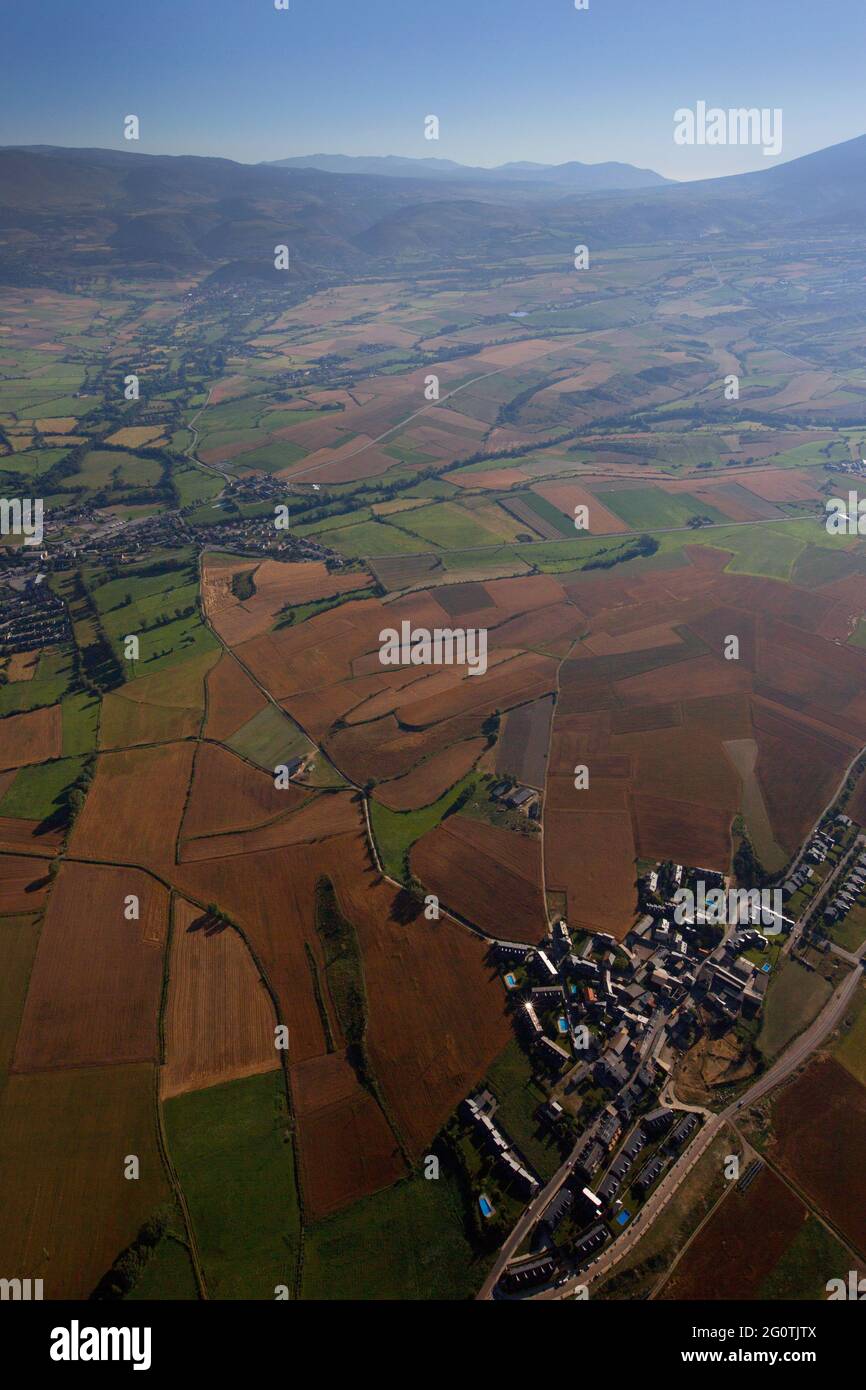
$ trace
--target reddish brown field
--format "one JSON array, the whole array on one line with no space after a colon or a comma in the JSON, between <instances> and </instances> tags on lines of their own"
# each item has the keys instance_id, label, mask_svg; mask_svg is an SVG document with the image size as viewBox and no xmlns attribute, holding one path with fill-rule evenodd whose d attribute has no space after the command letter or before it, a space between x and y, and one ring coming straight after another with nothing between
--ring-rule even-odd
<instances>
[{"instance_id":1,"label":"reddish brown field","mask_svg":"<svg viewBox=\"0 0 866 1390\"><path fill-rule=\"evenodd\" d=\"M307 1212L312 1220L328 1215L363 1197L390 1185L405 1175L406 1168L393 1133L374 1097L355 1080L354 1093L351 1097L319 1107L299 1121L299 1150L301 1183Z\"/></svg>"},{"instance_id":2,"label":"reddish brown field","mask_svg":"<svg viewBox=\"0 0 866 1390\"><path fill-rule=\"evenodd\" d=\"M353 801L354 794L328 794L308 795L306 802L299 809L264 826L246 831L210 835L184 841L181 846L180 862L189 863L215 859L321 840L355 829L357 825L357 808Z\"/></svg>"},{"instance_id":3,"label":"reddish brown field","mask_svg":"<svg viewBox=\"0 0 866 1390\"><path fill-rule=\"evenodd\" d=\"M249 600L240 601L223 585L220 604L208 612L214 627L228 645L233 646L269 631L281 609L288 605L301 604L366 587L370 583L367 573L330 573L323 562L286 562L266 560L256 567L253 577L255 592ZM249 561L246 568L254 567Z\"/></svg>"},{"instance_id":4,"label":"reddish brown field","mask_svg":"<svg viewBox=\"0 0 866 1390\"><path fill-rule=\"evenodd\" d=\"M306 940L317 950L314 916L315 881L328 869L327 841L324 848L305 844L286 847L277 852L252 852L194 863L184 863L171 869L177 887L204 903L212 902L237 921L260 961L279 1003L278 1022L288 1024L290 1056L299 1062L326 1052L326 1044L304 947Z\"/></svg>"},{"instance_id":5,"label":"reddish brown field","mask_svg":"<svg viewBox=\"0 0 866 1390\"><path fill-rule=\"evenodd\" d=\"M195 747L191 742L100 755L96 776L72 833L69 850L77 857L151 866L168 864L175 859L175 843L184 809Z\"/></svg>"},{"instance_id":6,"label":"reddish brown field","mask_svg":"<svg viewBox=\"0 0 866 1390\"><path fill-rule=\"evenodd\" d=\"M837 741L816 735L788 712L776 716L755 701L753 708L758 756L756 770L776 840L787 850L793 853L815 820L815 808L826 804L852 755L851 749Z\"/></svg>"},{"instance_id":7,"label":"reddish brown field","mask_svg":"<svg viewBox=\"0 0 866 1390\"><path fill-rule=\"evenodd\" d=\"M308 794L291 785L283 789L276 788L273 776L257 770L235 753L215 744L201 743L197 749L191 787L182 826L183 839L232 830L245 830L261 825L283 814L299 809L308 798Z\"/></svg>"},{"instance_id":8,"label":"reddish brown field","mask_svg":"<svg viewBox=\"0 0 866 1390\"><path fill-rule=\"evenodd\" d=\"M1 853L0 858L0 915L36 912L44 903L48 886L47 865L44 859L14 854Z\"/></svg>"},{"instance_id":9,"label":"reddish brown field","mask_svg":"<svg viewBox=\"0 0 866 1390\"><path fill-rule=\"evenodd\" d=\"M201 910L180 899L175 901L165 1025L166 1060L160 1076L160 1091L163 1098L277 1068L280 1057L275 1047L273 1003L244 942L236 931L203 915Z\"/></svg>"},{"instance_id":10,"label":"reddish brown field","mask_svg":"<svg viewBox=\"0 0 866 1390\"><path fill-rule=\"evenodd\" d=\"M370 779L398 777L408 772L422 759L461 740L478 737L487 716L483 708L423 730L407 731L399 726L394 716L387 716L370 725L341 729L324 740L325 751L335 765L358 785Z\"/></svg>"},{"instance_id":11,"label":"reddish brown field","mask_svg":"<svg viewBox=\"0 0 866 1390\"><path fill-rule=\"evenodd\" d=\"M428 805L439 798L452 786L468 773L486 746L486 739L479 738L455 744L432 757L404 777L376 787L375 798L385 806L395 811L405 811Z\"/></svg>"},{"instance_id":12,"label":"reddish brown field","mask_svg":"<svg viewBox=\"0 0 866 1390\"><path fill-rule=\"evenodd\" d=\"M163 951L167 928L168 893L157 881L135 870L63 863L54 883L41 933L14 1058L15 1071L154 1060L159 1052L157 1023L162 981ZM125 898L133 893L140 899L140 921L127 921L124 914Z\"/></svg>"},{"instance_id":13,"label":"reddish brown field","mask_svg":"<svg viewBox=\"0 0 866 1390\"><path fill-rule=\"evenodd\" d=\"M464 928L445 919L429 923L421 915L407 925L393 917L394 889L366 867L366 847L362 835L335 840L332 874L344 914L356 925L362 946L369 1010L367 1041L373 1067L391 1111L413 1155L420 1154L462 1098L478 1082L511 1035L501 980L495 967L486 963L486 945Z\"/></svg>"},{"instance_id":14,"label":"reddish brown field","mask_svg":"<svg viewBox=\"0 0 866 1390\"><path fill-rule=\"evenodd\" d=\"M213 901L237 920L253 946L279 999L279 1019L290 1026L290 1053L295 1064L326 1054L326 1044L304 947L307 943L322 967L314 916L315 884L323 874L332 878L343 913L355 926L362 949L368 1005L368 1046L375 1074L413 1152L429 1141L468 1089L477 1082L510 1035L498 973L484 963L485 944L452 922L427 923L422 916L407 924L392 916L397 891L374 873L360 819L354 831L315 843L176 867L172 871L177 885L201 901Z\"/></svg>"},{"instance_id":15,"label":"reddish brown field","mask_svg":"<svg viewBox=\"0 0 866 1390\"><path fill-rule=\"evenodd\" d=\"M218 740L227 740L266 706L267 701L240 665L230 654L225 653L207 677L207 714L204 732L206 737Z\"/></svg>"},{"instance_id":16,"label":"reddish brown field","mask_svg":"<svg viewBox=\"0 0 866 1390\"><path fill-rule=\"evenodd\" d=\"M782 1181L765 1166L744 1193L737 1192L735 1184L689 1247L659 1296L665 1300L719 1300L756 1298L763 1280L771 1273L807 1218L806 1208Z\"/></svg>"},{"instance_id":17,"label":"reddish brown field","mask_svg":"<svg viewBox=\"0 0 866 1390\"><path fill-rule=\"evenodd\" d=\"M638 855L642 858L656 859L673 858L682 864L697 865L727 873L730 863L732 813L710 807L672 798L636 793L633 798L635 815Z\"/></svg>"},{"instance_id":18,"label":"reddish brown field","mask_svg":"<svg viewBox=\"0 0 866 1390\"><path fill-rule=\"evenodd\" d=\"M592 534L628 532L631 528L619 517L612 512L592 493L586 488L575 482L552 482L536 484L533 490L556 507L570 520L574 520L576 505L587 506L589 523L587 530Z\"/></svg>"},{"instance_id":19,"label":"reddish brown field","mask_svg":"<svg viewBox=\"0 0 866 1390\"><path fill-rule=\"evenodd\" d=\"M819 1211L828 1216L857 1249L866 1249L866 1209L862 1201L862 1177L866 1160L866 1090L834 1059L824 1057L814 1060L802 1074L778 1093L771 1114L776 1141L771 1152L775 1161L807 1195Z\"/></svg>"},{"instance_id":20,"label":"reddish brown field","mask_svg":"<svg viewBox=\"0 0 866 1390\"><path fill-rule=\"evenodd\" d=\"M58 757L62 751L62 732L60 704L17 714L8 715L0 720L0 769L12 769Z\"/></svg>"},{"instance_id":21,"label":"reddish brown field","mask_svg":"<svg viewBox=\"0 0 866 1390\"><path fill-rule=\"evenodd\" d=\"M541 837L525 835L456 815L423 836L410 850L411 871L443 904L491 936L535 942L545 933L545 919L541 883Z\"/></svg>"},{"instance_id":22,"label":"reddish brown field","mask_svg":"<svg viewBox=\"0 0 866 1390\"><path fill-rule=\"evenodd\" d=\"M621 940L634 922L636 899L635 847L630 816L626 813L588 814L571 811L549 811L545 817L544 845L547 891L566 893L569 925L589 930L609 932Z\"/></svg>"},{"instance_id":23,"label":"reddish brown field","mask_svg":"<svg viewBox=\"0 0 866 1390\"><path fill-rule=\"evenodd\" d=\"M0 852L14 853L19 850L26 850L32 853L53 856L63 842L63 831L51 830L40 830L41 822L0 816Z\"/></svg>"},{"instance_id":24,"label":"reddish brown field","mask_svg":"<svg viewBox=\"0 0 866 1390\"><path fill-rule=\"evenodd\" d=\"M348 1059L345 1049L337 1052L326 1053L291 1067L290 1076L294 1109L299 1121L323 1108L336 1105L353 1097L358 1089L358 1078Z\"/></svg>"}]
</instances>

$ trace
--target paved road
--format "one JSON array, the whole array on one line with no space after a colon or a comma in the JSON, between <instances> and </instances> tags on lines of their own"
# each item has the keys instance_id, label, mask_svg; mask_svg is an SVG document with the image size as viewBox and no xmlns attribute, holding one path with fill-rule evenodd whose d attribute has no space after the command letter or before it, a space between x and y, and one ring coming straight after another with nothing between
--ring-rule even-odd
<instances>
[{"instance_id":1,"label":"paved road","mask_svg":"<svg viewBox=\"0 0 866 1390\"><path fill-rule=\"evenodd\" d=\"M479 1302L493 1297L493 1291L511 1259L547 1206L570 1175L579 1152L583 1146L586 1136L584 1131L564 1162L547 1184L527 1208L502 1246L495 1263L477 1296ZM642 1047L639 1062L629 1077L629 1083L638 1072L663 1026L661 1023L648 1034Z\"/></svg>"},{"instance_id":2,"label":"paved road","mask_svg":"<svg viewBox=\"0 0 866 1390\"><path fill-rule=\"evenodd\" d=\"M624 1234L580 1273L559 1288L547 1289L534 1296L538 1299L559 1299L571 1296L578 1285L589 1285L606 1275L628 1252L666 1206L727 1119L732 1118L772 1090L797 1069L839 1023L847 1010L861 977L859 965L866 947L866 942L858 954L858 965L837 988L814 1022L794 1041L786 1052L734 1103L708 1120L699 1134L648 1199Z\"/></svg>"}]
</instances>

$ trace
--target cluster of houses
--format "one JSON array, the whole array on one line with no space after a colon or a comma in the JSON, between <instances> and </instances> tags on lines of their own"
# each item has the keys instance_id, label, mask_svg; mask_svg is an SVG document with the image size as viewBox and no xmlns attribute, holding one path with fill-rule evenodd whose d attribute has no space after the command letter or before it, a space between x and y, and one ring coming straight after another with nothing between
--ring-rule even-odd
<instances>
[{"instance_id":1,"label":"cluster of houses","mask_svg":"<svg viewBox=\"0 0 866 1390\"><path fill-rule=\"evenodd\" d=\"M530 1170L524 1158L494 1122L493 1117L497 1107L497 1101L488 1090L476 1096L467 1098L462 1105L463 1114L477 1134L484 1149L495 1161L507 1183L513 1183L524 1198L529 1201L537 1192L540 1184L537 1178Z\"/></svg>"},{"instance_id":2,"label":"cluster of houses","mask_svg":"<svg viewBox=\"0 0 866 1390\"><path fill-rule=\"evenodd\" d=\"M837 888L834 896L824 910L825 921L831 924L845 917L858 902L862 902L866 889L866 850L860 850L849 865L841 886ZM848 817L842 817L844 821L849 827L852 823Z\"/></svg>"},{"instance_id":3,"label":"cluster of houses","mask_svg":"<svg viewBox=\"0 0 866 1390\"><path fill-rule=\"evenodd\" d=\"M725 887L721 873L664 863L647 876L642 885L642 916L623 942L599 931L574 938L564 920L554 921L540 946L501 940L494 947L513 997L515 1023L539 1074L547 1077L552 1094L537 1112L538 1121L562 1132L572 1092L579 1091L588 1120L574 1147L571 1172L547 1205L537 1224L535 1246L545 1245L543 1252L508 1269L502 1287L512 1291L552 1280L561 1268L563 1256L553 1239L566 1221L568 1264L573 1271L590 1260L624 1219L620 1193L642 1202L699 1128L699 1115L658 1106L659 1089L671 1068L673 1051L689 1048L700 1031L716 1022L726 1030L740 1017L753 1017L761 1008L769 979L768 968L747 958L768 948L767 937L749 922L732 922L727 929L699 916L693 921L670 900L678 889ZM527 1166L499 1132L478 1098L466 1104L474 1126L485 1128L487 1148L509 1151L525 1172L522 1189L527 1196L538 1195Z\"/></svg>"},{"instance_id":4,"label":"cluster of houses","mask_svg":"<svg viewBox=\"0 0 866 1390\"><path fill-rule=\"evenodd\" d=\"M41 570L35 575L15 576L0 588L3 615L0 619L0 654L5 655L17 652L41 650L70 638L71 631L65 603L51 588Z\"/></svg>"},{"instance_id":5,"label":"cluster of houses","mask_svg":"<svg viewBox=\"0 0 866 1390\"><path fill-rule=\"evenodd\" d=\"M623 1132L619 1117L612 1113L603 1115L585 1136L570 1175L546 1205L536 1229L536 1245L543 1244L544 1252L508 1270L502 1280L504 1290L515 1294L528 1285L534 1287L554 1281L563 1270L563 1252L553 1239L567 1217L577 1232L568 1245L568 1273L573 1273L589 1262L610 1239L610 1224L623 1209L617 1194L627 1185L636 1199L644 1200L700 1126L699 1114L659 1107L644 1114L629 1132L594 1192L590 1185L598 1170L608 1161ZM641 1166L640 1159L646 1149L653 1150Z\"/></svg>"}]
</instances>

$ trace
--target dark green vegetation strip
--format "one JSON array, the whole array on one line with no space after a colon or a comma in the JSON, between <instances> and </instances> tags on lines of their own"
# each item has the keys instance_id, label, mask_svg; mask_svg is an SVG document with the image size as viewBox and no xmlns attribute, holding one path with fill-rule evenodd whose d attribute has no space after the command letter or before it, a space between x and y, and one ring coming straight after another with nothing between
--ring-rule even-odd
<instances>
[{"instance_id":1,"label":"dark green vegetation strip","mask_svg":"<svg viewBox=\"0 0 866 1390\"><path fill-rule=\"evenodd\" d=\"M335 1007L342 1031L350 1047L362 1047L366 1025L366 1008L362 960L354 928L341 913L331 881L323 876L316 885L316 927L322 944L328 988Z\"/></svg>"}]
</instances>

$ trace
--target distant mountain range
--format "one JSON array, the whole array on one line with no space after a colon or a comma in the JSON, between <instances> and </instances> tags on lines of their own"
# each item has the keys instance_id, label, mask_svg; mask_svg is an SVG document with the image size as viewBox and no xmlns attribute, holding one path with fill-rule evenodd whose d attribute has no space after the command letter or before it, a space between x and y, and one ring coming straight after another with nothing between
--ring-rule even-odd
<instances>
[{"instance_id":1,"label":"distant mountain range","mask_svg":"<svg viewBox=\"0 0 866 1390\"><path fill-rule=\"evenodd\" d=\"M564 255L578 240L596 248L731 237L775 237L781 232L809 237L842 231L859 239L866 215L866 135L755 173L689 183L657 183L635 188L587 189L522 180L526 166L506 165L513 175L493 178L495 171L419 174L418 167L432 161L396 161L411 166L411 176L354 171L334 173L305 164L247 165L217 158L145 155L122 150L0 147L0 282L67 285L95 272L129 277L209 271L223 278L272 277L274 245L290 246L292 277L302 280L421 270L454 263L501 266L532 255ZM568 165L559 169L618 167Z\"/></svg>"},{"instance_id":2,"label":"distant mountain range","mask_svg":"<svg viewBox=\"0 0 866 1390\"><path fill-rule=\"evenodd\" d=\"M495 167L466 166L451 160L432 157L412 158L397 156L356 156L317 154L269 161L270 168L315 169L330 173L363 174L394 178L417 178L497 183L501 182L547 185L579 191L604 191L659 186L673 182L653 171L618 162L590 164L572 161L556 165L523 161L506 163Z\"/></svg>"}]
</instances>

